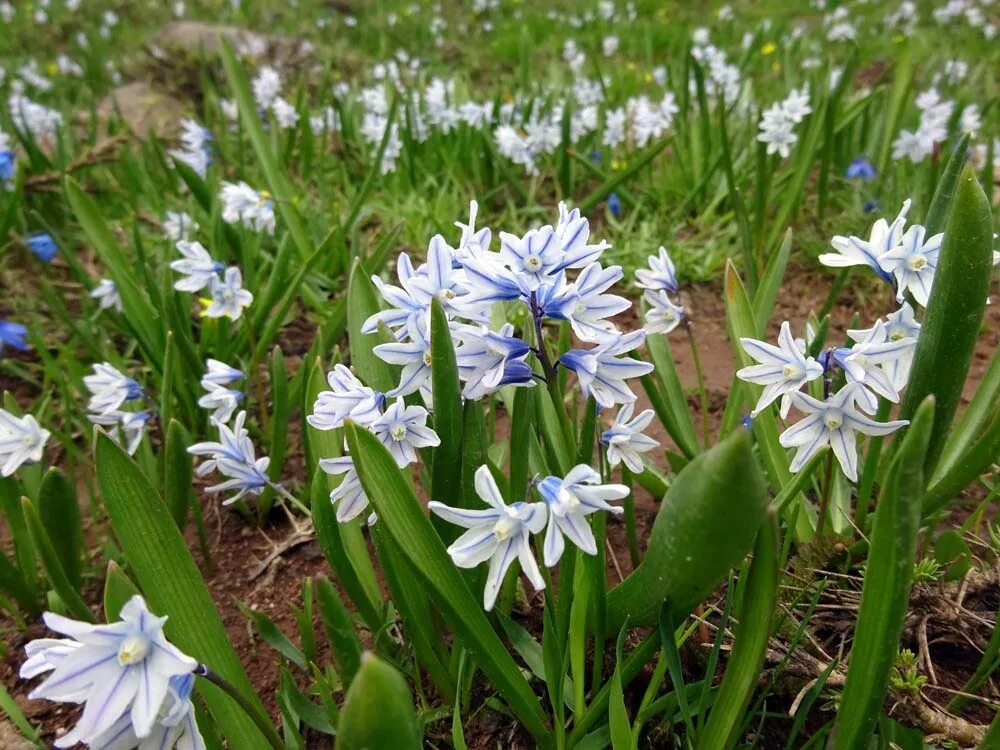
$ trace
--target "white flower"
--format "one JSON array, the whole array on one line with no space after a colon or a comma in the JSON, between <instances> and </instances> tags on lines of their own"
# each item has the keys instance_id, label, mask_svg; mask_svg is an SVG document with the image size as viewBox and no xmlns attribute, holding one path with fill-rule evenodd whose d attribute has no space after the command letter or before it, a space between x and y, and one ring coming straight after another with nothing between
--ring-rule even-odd
<instances>
[{"instance_id":1,"label":"white flower","mask_svg":"<svg viewBox=\"0 0 1000 750\"><path fill-rule=\"evenodd\" d=\"M346 419L350 419L361 426L368 427L381 415L381 406L384 398L373 389L364 385L344 364L337 364L327 377L330 390L318 393L313 408L313 413L307 416L308 423L316 429L325 430L335 429L343 426Z\"/></svg>"},{"instance_id":2,"label":"white flower","mask_svg":"<svg viewBox=\"0 0 1000 750\"><path fill-rule=\"evenodd\" d=\"M877 394L895 403L899 400L899 389L903 386L897 386L894 379L898 379L898 363L902 360L911 361L917 340L911 337L902 337L889 340L883 321L878 321L874 327L850 349L836 349L835 357L845 371L848 381L868 387Z\"/></svg>"},{"instance_id":3,"label":"white flower","mask_svg":"<svg viewBox=\"0 0 1000 750\"><path fill-rule=\"evenodd\" d=\"M921 326L915 319L913 308L905 301L899 310L888 315L881 329L884 341L894 342L918 338ZM896 357L881 365L889 375L893 387L898 391L903 389L907 384L916 346L911 345L904 348ZM878 339L879 324L869 329L850 329L846 332L855 342L874 341Z\"/></svg>"},{"instance_id":4,"label":"white flower","mask_svg":"<svg viewBox=\"0 0 1000 750\"><path fill-rule=\"evenodd\" d=\"M342 481L330 494L330 501L336 506L336 517L339 523L347 523L360 515L369 506L369 501L364 491L354 465L353 460L349 455L336 458L319 460L319 466L325 473L336 475L343 475Z\"/></svg>"},{"instance_id":5,"label":"white flower","mask_svg":"<svg viewBox=\"0 0 1000 750\"><path fill-rule=\"evenodd\" d=\"M544 543L544 562L547 567L556 566L565 548L564 535L586 554L597 555L596 539L585 517L601 510L619 514L623 512L622 508L609 505L608 500L619 500L630 494L627 486L618 484L601 485L601 476L589 466L582 464L572 468L564 479L552 476L546 477L538 483L537 488L548 507L548 526Z\"/></svg>"},{"instance_id":6,"label":"white flower","mask_svg":"<svg viewBox=\"0 0 1000 750\"><path fill-rule=\"evenodd\" d=\"M129 455L134 455L144 437L149 415L146 411L130 412L118 410L92 414L88 414L88 419L91 423L111 428L110 435L115 442L125 447Z\"/></svg>"},{"instance_id":7,"label":"white flower","mask_svg":"<svg viewBox=\"0 0 1000 750\"><path fill-rule=\"evenodd\" d=\"M32 415L18 417L0 408L0 476L9 477L22 465L37 463L41 461L45 445L51 433L47 430L41 428Z\"/></svg>"},{"instance_id":8,"label":"white flower","mask_svg":"<svg viewBox=\"0 0 1000 750\"><path fill-rule=\"evenodd\" d=\"M208 287L212 298L211 304L204 310L203 315L211 318L228 317L234 321L241 317L243 309L249 306L253 300L253 294L242 287L242 275L239 268L234 266L226 269L224 276L221 280L215 276Z\"/></svg>"},{"instance_id":9,"label":"white flower","mask_svg":"<svg viewBox=\"0 0 1000 750\"><path fill-rule=\"evenodd\" d=\"M925 240L926 229L919 225L912 225L903 236L899 245L879 256L879 264L894 275L897 283L897 301L902 302L905 298L905 291L910 291L919 305L926 307L931 291L938 258L944 236L942 232Z\"/></svg>"},{"instance_id":10,"label":"white flower","mask_svg":"<svg viewBox=\"0 0 1000 750\"><path fill-rule=\"evenodd\" d=\"M633 419L634 404L630 403L622 406L610 427L601 434L601 443L606 446L608 463L611 467L615 467L620 463L624 463L627 468L635 474L641 474L645 468L640 454L650 451L659 445L658 441L643 434L642 431L648 427L654 416L654 411L646 409Z\"/></svg>"},{"instance_id":11,"label":"white flower","mask_svg":"<svg viewBox=\"0 0 1000 750\"><path fill-rule=\"evenodd\" d=\"M403 468L417 460L416 448L440 445L440 439L436 433L425 425L429 413L421 406L406 406L401 395L395 402L388 406L383 414L370 425L370 429L390 452L399 467Z\"/></svg>"},{"instance_id":12,"label":"white flower","mask_svg":"<svg viewBox=\"0 0 1000 750\"><path fill-rule=\"evenodd\" d=\"M90 291L89 296L97 301L101 310L113 309L119 312L123 312L123 303L117 289L115 282L111 279L103 278L94 289Z\"/></svg>"},{"instance_id":13,"label":"white flower","mask_svg":"<svg viewBox=\"0 0 1000 750\"><path fill-rule=\"evenodd\" d=\"M295 107L283 98L277 96L271 104L271 109L279 126L284 129L289 129L293 128L297 125L299 118L299 114Z\"/></svg>"},{"instance_id":14,"label":"white flower","mask_svg":"<svg viewBox=\"0 0 1000 750\"><path fill-rule=\"evenodd\" d=\"M436 501L428 502L429 509L444 520L469 529L447 548L449 554L456 565L463 568L472 568L489 559L489 568L484 591L484 608L488 611L492 609L506 573L515 559L519 561L522 570L537 590L544 589L545 583L531 549L530 534L537 534L545 527L547 512L545 503L516 502L508 506L504 501L488 467L484 465L477 470L475 476L476 494L491 507L486 510L470 510L453 508Z\"/></svg>"},{"instance_id":15,"label":"white flower","mask_svg":"<svg viewBox=\"0 0 1000 750\"><path fill-rule=\"evenodd\" d=\"M221 263L213 259L207 250L200 242L181 240L176 243L177 250L185 257L181 260L171 261L170 268L186 277L174 283L174 288L180 291L197 292L206 287L210 287L224 267Z\"/></svg>"},{"instance_id":16,"label":"white flower","mask_svg":"<svg viewBox=\"0 0 1000 750\"><path fill-rule=\"evenodd\" d=\"M665 247L660 246L657 256L648 256L648 269L642 268L636 270L636 285L641 288L655 291L662 290L672 293L677 293L679 289L674 266Z\"/></svg>"},{"instance_id":17,"label":"white flower","mask_svg":"<svg viewBox=\"0 0 1000 750\"><path fill-rule=\"evenodd\" d=\"M164 233L170 240L175 242L189 239L190 235L199 229L199 225L186 212L181 212L167 211L163 225Z\"/></svg>"},{"instance_id":18,"label":"white flower","mask_svg":"<svg viewBox=\"0 0 1000 750\"><path fill-rule=\"evenodd\" d=\"M576 349L566 352L558 361L575 372L585 397L592 395L599 406L609 408L618 403L631 403L637 399L626 384L625 380L648 374L654 369L651 364L618 355L634 350L642 344L645 338L645 331L640 329L621 336L612 338L589 350Z\"/></svg>"},{"instance_id":19,"label":"white flower","mask_svg":"<svg viewBox=\"0 0 1000 750\"><path fill-rule=\"evenodd\" d=\"M891 225L883 218L878 219L872 226L868 241L855 237L834 236L830 244L839 252L820 254L819 261L828 267L847 267L857 265L866 265L873 269L880 278L887 281L891 278L887 269L882 266L881 258L887 253L899 247L902 240L906 217L912 202L908 199L903 202L901 211Z\"/></svg>"},{"instance_id":20,"label":"white flower","mask_svg":"<svg viewBox=\"0 0 1000 750\"><path fill-rule=\"evenodd\" d=\"M269 66L263 66L259 71L252 83L253 92L256 103L263 109L269 108L281 92L282 84L280 74L273 68Z\"/></svg>"},{"instance_id":21,"label":"white flower","mask_svg":"<svg viewBox=\"0 0 1000 750\"><path fill-rule=\"evenodd\" d=\"M189 446L188 453L199 456L210 456L196 470L197 476L203 477L215 470L230 478L220 484L207 488L206 492L224 492L234 489L240 490L236 495L223 502L224 506L235 502L247 492L259 495L270 483L266 473L270 462L268 457L256 458L254 447L244 426L246 415L244 410L237 414L232 428L223 423L215 422L220 438L220 442L202 442Z\"/></svg>"},{"instance_id":22,"label":"white flower","mask_svg":"<svg viewBox=\"0 0 1000 750\"><path fill-rule=\"evenodd\" d=\"M644 298L649 306L645 314L645 329L647 334L658 333L668 333L675 329L684 318L684 308L673 304L664 290L655 291L645 290Z\"/></svg>"},{"instance_id":23,"label":"white flower","mask_svg":"<svg viewBox=\"0 0 1000 750\"><path fill-rule=\"evenodd\" d=\"M273 201L269 193L263 191L258 192L244 182L235 183L223 182L220 196L223 203L222 220L231 224L241 223L245 228L258 232L274 233L276 222Z\"/></svg>"},{"instance_id":24,"label":"white flower","mask_svg":"<svg viewBox=\"0 0 1000 750\"><path fill-rule=\"evenodd\" d=\"M128 715L135 735L141 739L150 735L168 695L171 678L189 674L197 667L197 662L177 649L165 639L162 630L167 618L152 616L141 596L134 596L121 610L119 621L105 625L93 625L46 612L43 618L48 628L70 638L63 640L46 639L29 643L26 649L29 658L20 671L23 678L30 678L46 672L52 673L28 695L33 700L41 698L59 702L85 703L82 714L74 729L56 740L55 747L68 749L79 742L90 744L114 726L123 716Z\"/></svg>"},{"instance_id":25,"label":"white flower","mask_svg":"<svg viewBox=\"0 0 1000 750\"><path fill-rule=\"evenodd\" d=\"M852 481L857 481L858 461L855 432L875 436L884 436L907 424L906 420L890 421L883 423L876 422L857 411L855 404L857 390L863 390L859 384L849 384L824 402L803 393L795 393L792 398L797 409L808 415L782 433L778 440L783 447L794 447L798 449L789 469L797 473L822 446L830 445L845 475Z\"/></svg>"},{"instance_id":26,"label":"white flower","mask_svg":"<svg viewBox=\"0 0 1000 750\"><path fill-rule=\"evenodd\" d=\"M387 363L402 366L399 385L385 394L390 397L404 396L419 390L426 397L430 398L430 369L432 358L429 338L425 332L424 323L415 318L410 318L405 325L409 341L401 343L390 343L377 345L372 349L378 357Z\"/></svg>"},{"instance_id":27,"label":"white flower","mask_svg":"<svg viewBox=\"0 0 1000 750\"><path fill-rule=\"evenodd\" d=\"M83 378L84 384L91 394L88 404L88 411L97 414L118 410L125 401L137 399L143 396L142 389L136 381L120 372L108 363L104 362L93 366L94 373Z\"/></svg>"},{"instance_id":28,"label":"white flower","mask_svg":"<svg viewBox=\"0 0 1000 750\"><path fill-rule=\"evenodd\" d=\"M737 371L737 377L745 381L765 386L751 416L755 416L780 397L796 392L806 383L823 375L823 368L813 357L806 357L792 336L789 323L785 320L782 324L778 339L779 345L775 346L762 341L746 337L740 339L741 347L760 364L744 367ZM792 400L783 397L780 412L782 418L787 416Z\"/></svg>"},{"instance_id":29,"label":"white flower","mask_svg":"<svg viewBox=\"0 0 1000 750\"><path fill-rule=\"evenodd\" d=\"M453 334L460 344L455 351L460 378L465 384L462 394L465 399L479 399L506 385L513 384L531 387L535 385L533 371L526 361L530 348L523 340L513 337L514 326L506 323L499 332L490 331L487 327L455 326Z\"/></svg>"},{"instance_id":30,"label":"white flower","mask_svg":"<svg viewBox=\"0 0 1000 750\"><path fill-rule=\"evenodd\" d=\"M602 51L605 57L612 57L617 52L619 45L619 40L617 36L609 35L602 40Z\"/></svg>"},{"instance_id":31,"label":"white flower","mask_svg":"<svg viewBox=\"0 0 1000 750\"><path fill-rule=\"evenodd\" d=\"M207 389L212 385L227 385L242 379L245 377L243 372L224 363L215 359L210 358L206 360L206 372L201 381L201 385Z\"/></svg>"},{"instance_id":32,"label":"white flower","mask_svg":"<svg viewBox=\"0 0 1000 750\"><path fill-rule=\"evenodd\" d=\"M197 725L194 706L190 699L195 679L193 673L169 678L167 695L149 735L140 738L136 733L130 717L127 713L114 725L103 734L91 741L90 746L92 750L205 750L206 746Z\"/></svg>"},{"instance_id":33,"label":"white flower","mask_svg":"<svg viewBox=\"0 0 1000 750\"><path fill-rule=\"evenodd\" d=\"M203 408L213 410L212 419L217 422L225 423L229 422L243 397L242 392L210 383L207 387L207 393L199 398L198 405Z\"/></svg>"}]
</instances>

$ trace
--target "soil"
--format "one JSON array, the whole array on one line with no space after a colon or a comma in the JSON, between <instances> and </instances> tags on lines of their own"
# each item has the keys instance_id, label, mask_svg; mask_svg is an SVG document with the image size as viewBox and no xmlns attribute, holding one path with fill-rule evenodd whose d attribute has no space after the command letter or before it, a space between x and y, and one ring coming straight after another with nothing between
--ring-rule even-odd
<instances>
[{"instance_id":1,"label":"soil","mask_svg":"<svg viewBox=\"0 0 1000 750\"><path fill-rule=\"evenodd\" d=\"M298 638L292 606L300 606L303 579L332 574L315 542L307 542L290 550L258 576L251 575L272 549L292 532L287 521L276 513L266 528L255 528L239 514L219 506L217 498L202 494L200 501L207 531L210 560L203 559L193 524L189 524L186 535L231 638L252 682L274 716L278 716L275 697L279 679L278 656L258 638L239 608L240 604L267 615L295 642ZM702 284L682 290L682 303L691 319L709 394L709 419L712 432L717 431L736 364L726 332L722 284ZM8 652L0 665L0 680L33 722L41 726L47 743L71 726L76 712L47 702L27 701L30 686L16 677L26 641L42 636L45 629L37 622L20 633L9 619L0 621ZM784 285L768 336L775 338L781 321L788 318L795 333L801 334L808 313L822 308L831 282L829 274L793 268ZM957 690L978 663L981 634L978 630L964 639L944 637L947 622L929 643L937 684ZM466 738L470 748L531 747L527 737L513 727L509 718L486 708L467 721ZM856 293L844 291L831 308L831 341L839 341L857 311L863 328L888 310L879 310ZM841 600L817 620L816 636L835 656L850 635L854 611ZM1000 341L1000 305L989 306L965 394L971 396ZM611 516L608 521L608 583L613 584L631 572L623 522ZM699 406L693 357L681 329L671 334L672 351L696 421ZM281 342L290 372L297 367L315 329L308 321L300 320L285 329ZM301 484L304 472L300 434L301 415L293 415L285 473ZM658 500L636 486L635 501L639 543L643 545L658 508ZM531 632L541 632L538 601L531 594L514 615ZM988 624L996 616L996 576L992 578L994 595L981 595L969 612ZM0 391L8 390L24 405L35 395L26 384L0 371ZM696 642L684 655L692 679L703 677L704 652L709 647ZM428 726L428 738L450 737L450 718ZM647 747L674 747L666 731L652 733ZM648 674L628 690L628 699L639 704ZM99 582L95 578L84 593L88 601L100 606ZM649 433L667 449L673 445L657 422ZM310 734L309 748L330 748L330 738ZM317 636L320 663L330 663L323 636ZM780 725L771 741L782 745L780 721L771 720L766 726ZM979 710L966 715L970 720L983 722L989 719ZM7 351L3 356L30 360L33 355ZM914 593L925 598L920 607L927 611L927 588ZM613 653L605 655L605 673L612 668ZM795 694L784 707L769 704L769 711L787 710ZM714 601L705 606L713 621ZM642 395L637 410L649 405ZM317 618L313 632L323 633ZM948 697L935 696L942 704Z\"/></svg>"}]
</instances>

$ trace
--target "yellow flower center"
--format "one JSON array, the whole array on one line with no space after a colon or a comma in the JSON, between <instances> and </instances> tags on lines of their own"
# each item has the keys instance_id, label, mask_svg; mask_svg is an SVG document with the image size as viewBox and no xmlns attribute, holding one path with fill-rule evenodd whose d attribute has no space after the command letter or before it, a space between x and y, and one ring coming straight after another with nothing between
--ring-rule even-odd
<instances>
[{"instance_id":1,"label":"yellow flower center","mask_svg":"<svg viewBox=\"0 0 1000 750\"><path fill-rule=\"evenodd\" d=\"M909 258L908 263L909 269L916 272L925 268L929 264L925 256L920 253Z\"/></svg>"},{"instance_id":2,"label":"yellow flower center","mask_svg":"<svg viewBox=\"0 0 1000 750\"><path fill-rule=\"evenodd\" d=\"M150 644L148 639L140 635L134 635L125 639L119 646L117 657L118 661L121 666L129 666L142 662L146 657L150 649Z\"/></svg>"}]
</instances>

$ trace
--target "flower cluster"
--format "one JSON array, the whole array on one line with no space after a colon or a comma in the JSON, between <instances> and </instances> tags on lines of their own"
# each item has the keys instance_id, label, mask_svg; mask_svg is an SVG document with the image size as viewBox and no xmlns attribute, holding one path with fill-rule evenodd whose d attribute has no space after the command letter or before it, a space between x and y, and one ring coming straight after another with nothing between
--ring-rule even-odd
<instances>
[{"instance_id":1,"label":"flower cluster","mask_svg":"<svg viewBox=\"0 0 1000 750\"><path fill-rule=\"evenodd\" d=\"M269 486L273 486L267 474L270 458L266 457L256 458L254 446L244 425L247 414L241 410L236 416L232 426L215 419L211 420L219 432L219 442L199 442L188 447L188 452L193 455L210 457L198 466L195 473L200 478L217 471L228 479L205 490L211 493L222 493L237 489L237 494L226 499L222 505L229 505L236 502L246 494L259 495Z\"/></svg>"},{"instance_id":2,"label":"flower cluster","mask_svg":"<svg viewBox=\"0 0 1000 750\"><path fill-rule=\"evenodd\" d=\"M184 258L170 263L171 268L186 277L174 283L174 288L180 291L197 292L207 287L211 298L203 301L206 307L202 314L211 318L227 317L234 321L241 317L244 309L253 302L253 294L243 287L241 270L235 266L226 268L219 262L213 259L205 247L198 241L178 240L175 246Z\"/></svg>"},{"instance_id":3,"label":"flower cluster","mask_svg":"<svg viewBox=\"0 0 1000 750\"><path fill-rule=\"evenodd\" d=\"M799 90L793 90L786 99L773 105L762 113L757 140L767 145L767 154L779 154L781 158L787 158L798 137L794 129L812 110L809 104L809 95L807 87Z\"/></svg>"},{"instance_id":4,"label":"flower cluster","mask_svg":"<svg viewBox=\"0 0 1000 750\"><path fill-rule=\"evenodd\" d=\"M81 742L95 748L182 748L202 750L205 746L197 726L191 696L197 662L168 642L162 631L167 618L151 615L142 597L136 595L122 607L119 622L103 625L92 625L48 612L43 618L47 627L67 638L44 638L31 641L25 648L27 658L20 670L20 677L30 679L49 673L47 677L29 694L29 698L84 705L76 727L53 742L56 748L69 748Z\"/></svg>"},{"instance_id":5,"label":"flower cluster","mask_svg":"<svg viewBox=\"0 0 1000 750\"><path fill-rule=\"evenodd\" d=\"M214 422L228 423L243 397L243 392L228 386L246 377L243 372L220 361L211 358L206 361L206 374L202 377L201 386L207 393L199 398L198 405L203 408L213 410L211 417Z\"/></svg>"},{"instance_id":6,"label":"flower cluster","mask_svg":"<svg viewBox=\"0 0 1000 750\"><path fill-rule=\"evenodd\" d=\"M150 414L146 410L132 411L122 409L126 404L140 402L145 398L145 394L136 380L125 375L108 363L104 363L93 365L93 373L83 378L84 384L91 394L88 404L88 419L94 424L110 428L112 437L118 442L123 443L130 455L134 454L142 440Z\"/></svg>"},{"instance_id":7,"label":"flower cluster","mask_svg":"<svg viewBox=\"0 0 1000 750\"><path fill-rule=\"evenodd\" d=\"M674 303L669 296L679 292L674 266L666 249L660 246L657 256L648 256L648 267L636 270L636 285L644 290L644 297L647 307L645 315L645 329L647 333L668 333L675 329L685 317L683 307Z\"/></svg>"},{"instance_id":8,"label":"flower cluster","mask_svg":"<svg viewBox=\"0 0 1000 750\"><path fill-rule=\"evenodd\" d=\"M244 182L235 183L223 182L221 187L220 198L222 202L222 220L230 224L240 224L247 229L256 232L274 233L276 225L273 200L270 194L265 191L257 191Z\"/></svg>"},{"instance_id":9,"label":"flower cluster","mask_svg":"<svg viewBox=\"0 0 1000 750\"><path fill-rule=\"evenodd\" d=\"M469 569L489 560L484 593L484 608L491 611L510 565L516 560L536 591L546 586L532 551L530 537L546 529L543 549L544 565L554 567L563 555L567 538L585 554L597 555L596 539L586 517L600 511L622 514L622 508L610 505L608 501L621 499L629 494L628 486L617 484L601 484L600 475L588 465L578 465L563 478L549 476L537 481L535 487L543 502L505 502L488 466L483 465L476 471L474 484L478 497L490 507L484 510L454 508L433 500L427 506L436 515L468 530L447 548L456 566Z\"/></svg>"},{"instance_id":10,"label":"flower cluster","mask_svg":"<svg viewBox=\"0 0 1000 750\"><path fill-rule=\"evenodd\" d=\"M189 119L181 119L181 125L182 133L180 138L181 148L170 150L169 155L188 166L203 179L206 177L208 167L212 161L211 143L213 139L211 133L196 121Z\"/></svg>"}]
</instances>

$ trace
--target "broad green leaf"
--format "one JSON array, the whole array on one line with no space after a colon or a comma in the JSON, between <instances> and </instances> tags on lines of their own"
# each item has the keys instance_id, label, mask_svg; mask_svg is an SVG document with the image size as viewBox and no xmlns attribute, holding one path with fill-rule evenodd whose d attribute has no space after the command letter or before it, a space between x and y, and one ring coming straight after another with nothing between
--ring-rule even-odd
<instances>
[{"instance_id":1,"label":"broad green leaf","mask_svg":"<svg viewBox=\"0 0 1000 750\"><path fill-rule=\"evenodd\" d=\"M52 588L75 618L88 622L96 622L96 618L82 598L62 567L62 561L44 526L36 508L28 498L22 498L22 507L27 529Z\"/></svg>"},{"instance_id":2,"label":"broad green leaf","mask_svg":"<svg viewBox=\"0 0 1000 750\"><path fill-rule=\"evenodd\" d=\"M433 397L433 426L441 442L433 451L431 494L432 499L453 507L463 507L470 501L462 496L462 465L463 431L462 397L455 351L450 332L448 318L439 300L433 298L430 312L431 362L431 373ZM449 523L445 538L450 541L458 536L458 529Z\"/></svg>"},{"instance_id":3,"label":"broad green leaf","mask_svg":"<svg viewBox=\"0 0 1000 750\"><path fill-rule=\"evenodd\" d=\"M831 743L832 750L855 750L866 745L880 713L908 607L914 560L920 528L920 502L925 480L925 460L934 421L934 400L929 397L919 408L890 467L887 481L876 508L862 595L848 671Z\"/></svg>"},{"instance_id":4,"label":"broad green leaf","mask_svg":"<svg viewBox=\"0 0 1000 750\"><path fill-rule=\"evenodd\" d=\"M110 521L152 612L170 617L165 628L167 637L183 651L209 666L233 685L240 694L260 711L264 710L240 662L196 564L166 505L144 475L119 446L105 434L99 433L96 445L96 459L99 483ZM267 747L265 738L243 711L214 685L204 684L199 689L227 740L235 747Z\"/></svg>"},{"instance_id":5,"label":"broad green leaf","mask_svg":"<svg viewBox=\"0 0 1000 750\"><path fill-rule=\"evenodd\" d=\"M927 456L927 471L932 473L943 448L945 439L959 403L974 351L985 309L992 271L993 230L990 204L971 167L967 166L961 176L946 229L931 293L915 350L912 370L900 414L902 419L910 419L927 396L934 395L937 404Z\"/></svg>"},{"instance_id":6,"label":"broad green leaf","mask_svg":"<svg viewBox=\"0 0 1000 750\"><path fill-rule=\"evenodd\" d=\"M752 308L758 336L763 335L773 314L776 300L784 277L791 251L793 234L790 227L786 232L777 251L772 253L764 272L759 285L753 296Z\"/></svg>"},{"instance_id":7,"label":"broad green leaf","mask_svg":"<svg viewBox=\"0 0 1000 750\"><path fill-rule=\"evenodd\" d=\"M35 591L27 582L23 574L7 557L4 553L0 550L0 591L14 600L25 612L34 617L42 611Z\"/></svg>"},{"instance_id":8,"label":"broad green leaf","mask_svg":"<svg viewBox=\"0 0 1000 750\"><path fill-rule=\"evenodd\" d=\"M734 745L749 702L758 684L771 630L780 580L779 561L779 536L776 516L772 513L762 525L758 533L752 562L747 572L738 614L733 646L722 681L707 723L698 738L698 750L726 750Z\"/></svg>"},{"instance_id":9,"label":"broad green leaf","mask_svg":"<svg viewBox=\"0 0 1000 750\"><path fill-rule=\"evenodd\" d=\"M399 383L394 368L377 356L372 349L383 341L379 333L363 334L361 329L366 320L381 310L378 292L367 271L359 261L355 261L351 271L347 296L347 324L352 368L357 376L367 385L383 393L392 389Z\"/></svg>"},{"instance_id":10,"label":"broad green leaf","mask_svg":"<svg viewBox=\"0 0 1000 750\"><path fill-rule=\"evenodd\" d=\"M346 430L350 453L354 459L362 485L379 515L379 525L384 527L394 544L427 584L429 593L447 622L461 638L487 677L507 701L513 713L540 744L547 744L548 730L543 712L536 696L486 618L479 602L473 595L451 560L416 497L387 450L371 432L349 424Z\"/></svg>"},{"instance_id":11,"label":"broad green leaf","mask_svg":"<svg viewBox=\"0 0 1000 750\"><path fill-rule=\"evenodd\" d=\"M421 750L422 738L417 724L412 695L403 677L391 666L370 652L365 652L361 658L361 666L347 693L338 726L336 746L338 750L374 750L382 748L396 750Z\"/></svg>"},{"instance_id":12,"label":"broad green leaf","mask_svg":"<svg viewBox=\"0 0 1000 750\"><path fill-rule=\"evenodd\" d=\"M673 621L679 622L704 599L733 566L739 563L750 549L769 502L765 483L752 449L750 434L740 430L691 461L678 475L665 496L650 533L646 555L641 564L620 584L608 593L607 604L609 633L620 629L626 618L636 626L655 622L663 601L670 602Z\"/></svg>"},{"instance_id":13,"label":"broad green leaf","mask_svg":"<svg viewBox=\"0 0 1000 750\"><path fill-rule=\"evenodd\" d=\"M38 502L38 514L49 537L59 542L55 547L62 568L73 587L79 590L81 578L81 560L83 552L83 534L81 516L75 487L69 478L59 468L51 467L45 475L39 491Z\"/></svg>"},{"instance_id":14,"label":"broad green leaf","mask_svg":"<svg viewBox=\"0 0 1000 750\"><path fill-rule=\"evenodd\" d=\"M936 481L929 488L922 501L923 509L925 517L939 510L947 503L957 497L960 492L995 463L1000 452L1000 412L973 445L967 449L960 459L949 472Z\"/></svg>"},{"instance_id":15,"label":"broad green leaf","mask_svg":"<svg viewBox=\"0 0 1000 750\"><path fill-rule=\"evenodd\" d=\"M643 376L642 381L659 419L684 456L689 459L694 457L699 451L698 441L685 394L676 368L669 343L666 335L653 335L646 338L646 348L656 369L653 373Z\"/></svg>"},{"instance_id":16,"label":"broad green leaf","mask_svg":"<svg viewBox=\"0 0 1000 750\"><path fill-rule=\"evenodd\" d=\"M195 501L193 486L193 457L186 451L191 442L188 433L177 420L171 420L167 428L163 457L164 467L164 498L176 525L180 530L184 529L188 511Z\"/></svg>"},{"instance_id":17,"label":"broad green leaf","mask_svg":"<svg viewBox=\"0 0 1000 750\"><path fill-rule=\"evenodd\" d=\"M238 603L239 608L242 613L250 622L262 640L286 659L302 669L306 669L306 660L304 655L301 651L281 630L272 619L263 613L252 609L242 603Z\"/></svg>"},{"instance_id":18,"label":"broad green leaf","mask_svg":"<svg viewBox=\"0 0 1000 750\"><path fill-rule=\"evenodd\" d=\"M362 647L350 615L334 585L324 576L316 578L316 599L324 627L338 671L345 685L350 684L358 670L361 662Z\"/></svg>"}]
</instances>

